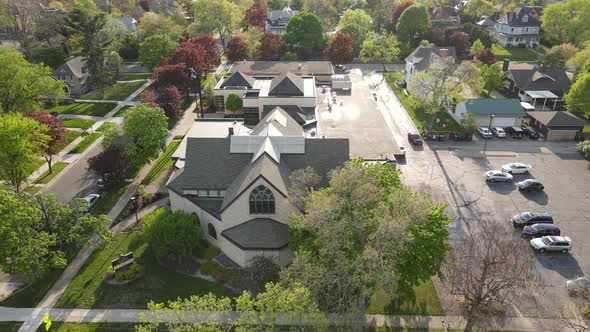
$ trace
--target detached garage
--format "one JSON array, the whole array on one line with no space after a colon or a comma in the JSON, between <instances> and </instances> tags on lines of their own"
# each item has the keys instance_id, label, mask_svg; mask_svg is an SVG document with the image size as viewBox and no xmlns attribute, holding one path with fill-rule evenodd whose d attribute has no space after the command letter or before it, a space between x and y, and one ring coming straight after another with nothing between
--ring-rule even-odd
<instances>
[{"instance_id":1,"label":"detached garage","mask_svg":"<svg viewBox=\"0 0 590 332\"><path fill-rule=\"evenodd\" d=\"M507 99L503 98L493 99L489 99L471 99L457 104L454 113L452 115L458 123L462 123L464 116L468 112L474 115L480 127L490 127L490 122L492 127L505 127L520 126L524 117L526 114L519 99Z\"/></svg>"},{"instance_id":2,"label":"detached garage","mask_svg":"<svg viewBox=\"0 0 590 332\"><path fill-rule=\"evenodd\" d=\"M587 122L568 112L564 111L532 111L526 113L531 117L530 124L533 127L546 137L547 140L574 140L578 134L582 132L584 126L589 125Z\"/></svg>"}]
</instances>

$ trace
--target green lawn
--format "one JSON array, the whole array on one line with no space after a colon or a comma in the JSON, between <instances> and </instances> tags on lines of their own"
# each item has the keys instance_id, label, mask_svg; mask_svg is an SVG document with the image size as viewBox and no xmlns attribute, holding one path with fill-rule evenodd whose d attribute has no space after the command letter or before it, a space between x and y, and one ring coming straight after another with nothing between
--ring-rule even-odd
<instances>
[{"instance_id":1,"label":"green lawn","mask_svg":"<svg viewBox=\"0 0 590 332\"><path fill-rule=\"evenodd\" d=\"M372 297L367 313L374 314L417 315L445 315L440 302L434 284L430 280L414 288L415 299L406 298L402 296L397 296L393 292L379 291Z\"/></svg>"},{"instance_id":2,"label":"green lawn","mask_svg":"<svg viewBox=\"0 0 590 332\"><path fill-rule=\"evenodd\" d=\"M71 118L73 119L65 119L63 120L64 124L65 127L72 128L80 128L85 130L93 126L92 125L97 122L95 120L85 119Z\"/></svg>"},{"instance_id":3,"label":"green lawn","mask_svg":"<svg viewBox=\"0 0 590 332\"><path fill-rule=\"evenodd\" d=\"M64 147L65 147L71 143L77 138L81 136L82 132L74 130L67 130L65 133L65 140L63 146Z\"/></svg>"},{"instance_id":4,"label":"green lawn","mask_svg":"<svg viewBox=\"0 0 590 332\"><path fill-rule=\"evenodd\" d=\"M151 78L152 74L150 73L119 73L118 80L121 81L127 81L143 79L147 79Z\"/></svg>"},{"instance_id":5,"label":"green lawn","mask_svg":"<svg viewBox=\"0 0 590 332\"><path fill-rule=\"evenodd\" d=\"M46 274L43 278L24 288L17 293L0 302L0 306L23 308L35 307L57 280L63 271L62 269L55 269Z\"/></svg>"},{"instance_id":6,"label":"green lawn","mask_svg":"<svg viewBox=\"0 0 590 332\"><path fill-rule=\"evenodd\" d=\"M108 214L114 205L115 205L127 188L129 184L125 183L120 186L121 187L111 189L103 193L99 201L91 213L98 215L103 214Z\"/></svg>"},{"instance_id":7,"label":"green lawn","mask_svg":"<svg viewBox=\"0 0 590 332\"><path fill-rule=\"evenodd\" d=\"M497 61L501 61L507 59L511 61L532 62L536 62L541 60L541 56L537 52L543 53L543 49L538 47L536 52L529 48L518 48L520 47L505 48L495 42L492 46L492 50L496 57Z\"/></svg>"},{"instance_id":8,"label":"green lawn","mask_svg":"<svg viewBox=\"0 0 590 332\"><path fill-rule=\"evenodd\" d=\"M230 296L232 292L219 284L175 272L167 269L158 264L155 257L139 231L120 234L114 237L111 242L96 250L89 258L78 274L68 286L56 306L62 308L146 308L146 304L151 300L162 302L180 297L184 298L194 294L199 295L211 292L219 295ZM144 270L144 275L126 285L109 285L103 282L104 274L113 259L119 255L132 251Z\"/></svg>"},{"instance_id":9,"label":"green lawn","mask_svg":"<svg viewBox=\"0 0 590 332\"><path fill-rule=\"evenodd\" d=\"M401 72L397 72L393 73L388 73L384 74L387 82L398 98L413 121L420 131L421 131L427 126L432 116L422 108L414 106L409 97L399 88L394 84L395 80L403 78L404 74ZM435 121L432 129L435 131L462 131L463 129L448 112L438 112L437 117L441 121ZM446 128L442 125L446 123Z\"/></svg>"},{"instance_id":10,"label":"green lawn","mask_svg":"<svg viewBox=\"0 0 590 332\"><path fill-rule=\"evenodd\" d=\"M117 126L117 124L113 122L105 122L99 126L96 131L101 132L103 132L111 129L112 128L116 128Z\"/></svg>"},{"instance_id":11,"label":"green lawn","mask_svg":"<svg viewBox=\"0 0 590 332\"><path fill-rule=\"evenodd\" d=\"M79 144L72 149L69 153L81 153L85 151L88 147L98 139L101 135L100 133L93 133L88 135L79 143Z\"/></svg>"},{"instance_id":12,"label":"green lawn","mask_svg":"<svg viewBox=\"0 0 590 332\"><path fill-rule=\"evenodd\" d=\"M33 165L33 170L29 175L33 173L34 172L46 162L44 159L38 159L37 161L36 159L34 166Z\"/></svg>"},{"instance_id":13,"label":"green lawn","mask_svg":"<svg viewBox=\"0 0 590 332\"><path fill-rule=\"evenodd\" d=\"M133 106L130 106L128 105L123 107L113 116L118 117L124 117Z\"/></svg>"},{"instance_id":14,"label":"green lawn","mask_svg":"<svg viewBox=\"0 0 590 332\"><path fill-rule=\"evenodd\" d=\"M60 161L58 161L52 165L52 173L49 173L49 170L46 171L37 178L34 182L36 184L46 184L50 181L66 167L70 164Z\"/></svg>"},{"instance_id":15,"label":"green lawn","mask_svg":"<svg viewBox=\"0 0 590 332\"><path fill-rule=\"evenodd\" d=\"M21 322L0 322L0 331L7 332L17 332L23 323Z\"/></svg>"},{"instance_id":16,"label":"green lawn","mask_svg":"<svg viewBox=\"0 0 590 332\"><path fill-rule=\"evenodd\" d=\"M32 195L34 195L43 187L39 186L28 186L24 191Z\"/></svg>"},{"instance_id":17,"label":"green lawn","mask_svg":"<svg viewBox=\"0 0 590 332\"><path fill-rule=\"evenodd\" d=\"M135 91L141 87L145 82L139 81L140 82L117 83L105 89L104 97L101 97L99 91L93 91L86 94L80 97L79 99L98 100L115 100L120 101L124 100Z\"/></svg>"},{"instance_id":18,"label":"green lawn","mask_svg":"<svg viewBox=\"0 0 590 332\"><path fill-rule=\"evenodd\" d=\"M104 116L114 108L117 104L107 103L74 103L70 104L59 105L55 106L46 110L46 112L50 113L67 114L88 115L95 116Z\"/></svg>"},{"instance_id":19,"label":"green lawn","mask_svg":"<svg viewBox=\"0 0 590 332\"><path fill-rule=\"evenodd\" d=\"M178 147L181 141L179 140L174 140L168 145L163 153L159 157L156 162L151 169L144 179L142 180L142 184L147 185L151 183L160 176L161 173L170 168L174 165L174 161L171 157Z\"/></svg>"}]
</instances>

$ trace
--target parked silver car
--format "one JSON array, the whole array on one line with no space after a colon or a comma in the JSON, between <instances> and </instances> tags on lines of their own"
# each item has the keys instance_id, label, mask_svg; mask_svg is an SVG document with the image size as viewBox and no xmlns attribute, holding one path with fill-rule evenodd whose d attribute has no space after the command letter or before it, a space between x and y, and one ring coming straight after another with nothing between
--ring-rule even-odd
<instances>
[{"instance_id":1,"label":"parked silver car","mask_svg":"<svg viewBox=\"0 0 590 332\"><path fill-rule=\"evenodd\" d=\"M535 238L530 241L530 244L532 248L541 253L547 251L566 253L570 251L572 247L572 242L570 238L566 236L545 236L540 238Z\"/></svg>"},{"instance_id":2,"label":"parked silver car","mask_svg":"<svg viewBox=\"0 0 590 332\"><path fill-rule=\"evenodd\" d=\"M486 181L493 182L512 182L513 178L512 174L505 173L501 171L497 170L492 170L484 173L484 178L485 176Z\"/></svg>"}]
</instances>

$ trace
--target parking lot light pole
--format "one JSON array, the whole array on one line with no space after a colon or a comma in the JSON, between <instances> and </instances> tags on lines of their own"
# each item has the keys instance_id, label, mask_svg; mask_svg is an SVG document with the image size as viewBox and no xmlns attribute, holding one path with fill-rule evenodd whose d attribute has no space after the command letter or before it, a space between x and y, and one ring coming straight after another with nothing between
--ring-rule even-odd
<instances>
[{"instance_id":1,"label":"parking lot light pole","mask_svg":"<svg viewBox=\"0 0 590 332\"><path fill-rule=\"evenodd\" d=\"M492 114L490 117L490 120L488 128L491 132L491 129L494 117L496 116ZM489 138L485 138L485 141L483 153L484 155L486 152L487 146Z\"/></svg>"},{"instance_id":2,"label":"parking lot light pole","mask_svg":"<svg viewBox=\"0 0 590 332\"><path fill-rule=\"evenodd\" d=\"M134 212L136 221L136 225L140 224L139 223L138 214L137 214L139 206L139 199L138 195L133 195L131 198L132 203L133 201L134 208Z\"/></svg>"}]
</instances>

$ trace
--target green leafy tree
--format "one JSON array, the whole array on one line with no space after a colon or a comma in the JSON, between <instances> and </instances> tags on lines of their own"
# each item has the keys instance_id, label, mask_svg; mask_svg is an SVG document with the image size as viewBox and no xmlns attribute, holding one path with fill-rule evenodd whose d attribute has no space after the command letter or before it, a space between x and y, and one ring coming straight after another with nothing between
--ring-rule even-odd
<instances>
[{"instance_id":1,"label":"green leafy tree","mask_svg":"<svg viewBox=\"0 0 590 332\"><path fill-rule=\"evenodd\" d=\"M388 35L368 38L363 42L360 53L360 58L362 62L379 61L392 62L398 59L400 52L400 50L396 36L392 34L386 34Z\"/></svg>"},{"instance_id":2,"label":"green leafy tree","mask_svg":"<svg viewBox=\"0 0 590 332\"><path fill-rule=\"evenodd\" d=\"M590 119L590 74L587 73L578 78L572 86L566 96L566 104L568 111L573 113L586 119Z\"/></svg>"},{"instance_id":3,"label":"green leafy tree","mask_svg":"<svg viewBox=\"0 0 590 332\"><path fill-rule=\"evenodd\" d=\"M51 78L49 68L39 64L32 64L25 60L22 54L15 50L0 45L0 113L23 112L31 108L37 108L41 106L41 100L42 96L63 96L65 86L63 82L57 81Z\"/></svg>"},{"instance_id":4,"label":"green leafy tree","mask_svg":"<svg viewBox=\"0 0 590 332\"><path fill-rule=\"evenodd\" d=\"M410 43L411 48L417 46L419 41L424 38L425 34L430 30L430 22L428 10L423 5L416 4L407 8L401 15L396 28L399 42Z\"/></svg>"},{"instance_id":5,"label":"green leafy tree","mask_svg":"<svg viewBox=\"0 0 590 332\"><path fill-rule=\"evenodd\" d=\"M124 127L124 132L130 143L125 146L133 163L137 165L141 165L156 157L165 145L166 135L168 131L167 126L167 118L162 109L144 104L139 104L129 110L125 118Z\"/></svg>"},{"instance_id":6,"label":"green leafy tree","mask_svg":"<svg viewBox=\"0 0 590 332\"><path fill-rule=\"evenodd\" d=\"M464 128L465 133L472 135L474 134L479 126L479 124L477 120L474 115L470 112L466 112L463 119L462 124Z\"/></svg>"},{"instance_id":7,"label":"green leafy tree","mask_svg":"<svg viewBox=\"0 0 590 332\"><path fill-rule=\"evenodd\" d=\"M204 33L219 34L223 49L225 50L225 45L227 38L231 37L232 33L236 31L242 19L242 13L237 5L227 0L218 0L214 1L204 0L196 0L193 5L194 9L194 15L195 21L189 26L189 30L195 35Z\"/></svg>"},{"instance_id":8,"label":"green leafy tree","mask_svg":"<svg viewBox=\"0 0 590 332\"><path fill-rule=\"evenodd\" d=\"M316 50L320 50L324 47L326 40L323 30L322 24L318 16L312 13L304 12L295 15L290 19L286 27L286 32L283 36L283 39L288 43L292 45L296 45L300 47L309 48Z\"/></svg>"},{"instance_id":9,"label":"green leafy tree","mask_svg":"<svg viewBox=\"0 0 590 332\"><path fill-rule=\"evenodd\" d=\"M163 57L170 57L179 44L168 36L164 35L154 35L148 37L140 44L139 55L139 59L142 65L151 68L161 65Z\"/></svg>"},{"instance_id":10,"label":"green leafy tree","mask_svg":"<svg viewBox=\"0 0 590 332\"><path fill-rule=\"evenodd\" d=\"M490 65L492 66L484 65L477 66L480 71L482 79L484 83L484 87L483 88L489 92L496 90L500 90L504 85L504 76L500 65Z\"/></svg>"},{"instance_id":11,"label":"green leafy tree","mask_svg":"<svg viewBox=\"0 0 590 332\"><path fill-rule=\"evenodd\" d=\"M470 54L477 54L484 50L485 48L485 47L479 38L473 44L470 49Z\"/></svg>"},{"instance_id":12,"label":"green leafy tree","mask_svg":"<svg viewBox=\"0 0 590 332\"><path fill-rule=\"evenodd\" d=\"M230 93L227 97L225 103L225 105L226 109L232 112L236 112L242 109L243 105L243 101L242 100L238 95L234 93Z\"/></svg>"},{"instance_id":13,"label":"green leafy tree","mask_svg":"<svg viewBox=\"0 0 590 332\"><path fill-rule=\"evenodd\" d=\"M52 68L56 68L62 64L66 62L66 54L62 46L58 46L54 47L38 47L33 49L32 58L33 63L43 64Z\"/></svg>"},{"instance_id":14,"label":"green leafy tree","mask_svg":"<svg viewBox=\"0 0 590 332\"><path fill-rule=\"evenodd\" d=\"M0 226L0 254L3 258L0 262L0 268L7 273L20 273L26 281L31 282L40 278L48 271L53 268L63 268L67 264L65 252L69 249L76 248L88 242L91 236L95 235L104 240L108 240L110 236L108 226L112 222L104 215L98 217L84 213L86 206L79 200L76 208L71 208L57 201L54 195L34 197L26 193L17 194L7 190L0 190L0 215L2 219Z\"/></svg>"},{"instance_id":15,"label":"green leafy tree","mask_svg":"<svg viewBox=\"0 0 590 332\"><path fill-rule=\"evenodd\" d=\"M289 5L289 1L287 0L267 0L266 2L269 9L274 10L279 10L284 8L288 6Z\"/></svg>"},{"instance_id":16,"label":"green leafy tree","mask_svg":"<svg viewBox=\"0 0 590 332\"><path fill-rule=\"evenodd\" d=\"M492 1L484 0L471 0L467 5L465 9L465 13L473 17L478 21L483 15L488 16L493 15L495 11L494 9L494 5Z\"/></svg>"},{"instance_id":17,"label":"green leafy tree","mask_svg":"<svg viewBox=\"0 0 590 332\"><path fill-rule=\"evenodd\" d=\"M585 140L579 143L578 143L577 147L578 151L582 154L585 159L590 161L590 140Z\"/></svg>"},{"instance_id":18,"label":"green leafy tree","mask_svg":"<svg viewBox=\"0 0 590 332\"><path fill-rule=\"evenodd\" d=\"M402 185L398 173L387 165L367 164L358 159L347 163L344 167L331 173L329 184L326 188L310 191L305 200L305 211L303 215L292 216L290 246L295 252L294 263L281 272L281 282L286 285L301 284L309 289L322 312L358 314L363 324L367 306L370 298L378 290L399 287L399 291L410 293L413 287L437 273L448 246L447 224L451 220L442 213L444 207L431 205L427 197L416 195Z\"/></svg>"},{"instance_id":19,"label":"green leafy tree","mask_svg":"<svg viewBox=\"0 0 590 332\"><path fill-rule=\"evenodd\" d=\"M339 31L351 35L353 39L353 47L355 54L359 54L362 45L372 32L373 26L372 19L366 12L361 9L357 9L353 10L349 10L345 12L338 25Z\"/></svg>"},{"instance_id":20,"label":"green leafy tree","mask_svg":"<svg viewBox=\"0 0 590 332\"><path fill-rule=\"evenodd\" d=\"M558 52L549 50L546 54L543 59L543 66L548 67L546 68L562 69L566 66L565 65L566 60L561 52Z\"/></svg>"},{"instance_id":21,"label":"green leafy tree","mask_svg":"<svg viewBox=\"0 0 590 332\"><path fill-rule=\"evenodd\" d=\"M172 40L177 41L181 38L182 32L182 27L175 23L171 18L151 12L148 12L143 15L137 29L137 35L139 40L142 41L151 36L159 35L168 36Z\"/></svg>"},{"instance_id":22,"label":"green leafy tree","mask_svg":"<svg viewBox=\"0 0 590 332\"><path fill-rule=\"evenodd\" d=\"M586 42L584 47L568 60L567 63L568 68L571 68L572 71L577 72L578 72L585 67L583 66L590 61L590 42Z\"/></svg>"},{"instance_id":23,"label":"green leafy tree","mask_svg":"<svg viewBox=\"0 0 590 332\"><path fill-rule=\"evenodd\" d=\"M43 154L46 147L50 139L48 135L48 128L44 125L30 118L17 114L5 114L0 116L0 179L9 183L17 192L21 192L21 185L38 166L39 157Z\"/></svg>"},{"instance_id":24,"label":"green leafy tree","mask_svg":"<svg viewBox=\"0 0 590 332\"><path fill-rule=\"evenodd\" d=\"M388 17L393 10L394 5L398 1L390 0L367 0L365 7L364 5L365 10L371 17L375 27L375 31L378 33L384 32L387 27L388 21Z\"/></svg>"},{"instance_id":25,"label":"green leafy tree","mask_svg":"<svg viewBox=\"0 0 590 332\"><path fill-rule=\"evenodd\" d=\"M543 9L542 28L547 38L555 42L570 42L576 45L581 45L585 42L590 41L590 20L587 19L590 17L590 2L583 0L568 0L552 4Z\"/></svg>"},{"instance_id":26,"label":"green leafy tree","mask_svg":"<svg viewBox=\"0 0 590 332\"><path fill-rule=\"evenodd\" d=\"M311 0L303 0L303 11L315 14L319 17L325 29L330 30L334 28L336 24L336 19L341 11L342 10L338 4L336 0L327 0L323 1Z\"/></svg>"},{"instance_id":27,"label":"green leafy tree","mask_svg":"<svg viewBox=\"0 0 590 332\"><path fill-rule=\"evenodd\" d=\"M144 220L144 235L156 254L161 257L172 256L176 257L189 255L200 245L200 241L203 239L203 234L199 224L199 220L197 216L180 210L173 212L160 208L146 216Z\"/></svg>"}]
</instances>

